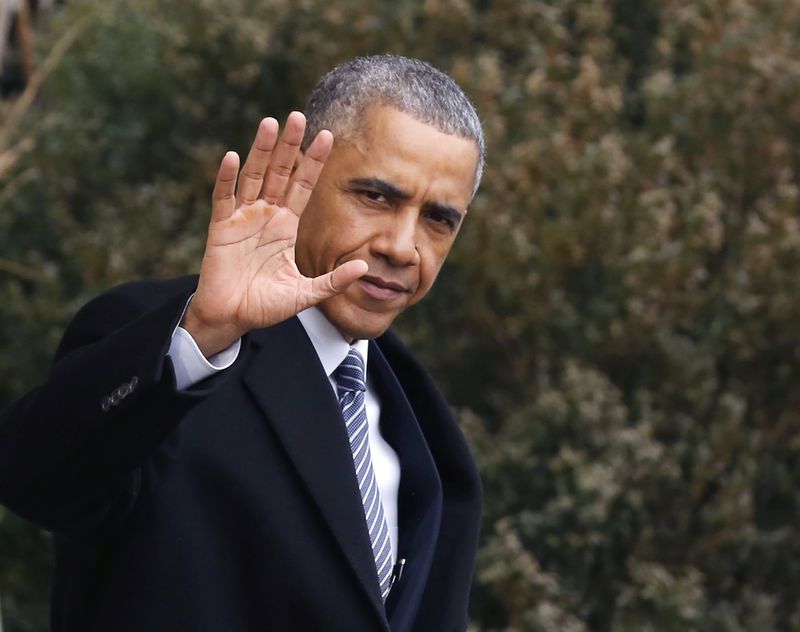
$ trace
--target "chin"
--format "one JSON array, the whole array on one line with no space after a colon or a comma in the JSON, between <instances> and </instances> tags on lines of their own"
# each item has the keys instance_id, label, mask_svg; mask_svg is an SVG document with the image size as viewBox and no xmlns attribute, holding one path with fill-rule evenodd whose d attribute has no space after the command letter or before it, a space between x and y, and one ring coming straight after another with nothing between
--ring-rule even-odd
<instances>
[{"instance_id":1,"label":"chin","mask_svg":"<svg viewBox=\"0 0 800 632\"><path fill-rule=\"evenodd\" d=\"M352 304L345 296L339 295L319 305L326 317L347 340L365 339L372 339L381 336L391 325L398 313L381 313L369 311Z\"/></svg>"},{"instance_id":2,"label":"chin","mask_svg":"<svg viewBox=\"0 0 800 632\"><path fill-rule=\"evenodd\" d=\"M382 335L391 326L391 321L375 322L368 322L369 320L340 319L336 320L330 319L333 324L345 338L349 340L368 339L373 339Z\"/></svg>"}]
</instances>

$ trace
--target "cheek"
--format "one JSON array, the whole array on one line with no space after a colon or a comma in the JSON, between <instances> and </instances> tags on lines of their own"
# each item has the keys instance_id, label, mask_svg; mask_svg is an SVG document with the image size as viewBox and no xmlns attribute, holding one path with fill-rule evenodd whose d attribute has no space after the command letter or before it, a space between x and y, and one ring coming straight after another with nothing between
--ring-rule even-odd
<instances>
[{"instance_id":1,"label":"cheek","mask_svg":"<svg viewBox=\"0 0 800 632\"><path fill-rule=\"evenodd\" d=\"M340 221L319 236L318 242L320 255L325 258L326 263L337 265L349 260L356 258L368 259L370 236L363 225L356 221Z\"/></svg>"},{"instance_id":2,"label":"cheek","mask_svg":"<svg viewBox=\"0 0 800 632\"><path fill-rule=\"evenodd\" d=\"M422 266L420 273L420 288L425 292L429 291L438 276L441 266Z\"/></svg>"},{"instance_id":3,"label":"cheek","mask_svg":"<svg viewBox=\"0 0 800 632\"><path fill-rule=\"evenodd\" d=\"M421 253L419 272L419 289L423 296L434 283L439 273L449 251L449 247L443 247L441 248L434 248L425 252Z\"/></svg>"},{"instance_id":4,"label":"cheek","mask_svg":"<svg viewBox=\"0 0 800 632\"><path fill-rule=\"evenodd\" d=\"M451 249L455 239L449 236L447 238L441 237L430 239L424 245L422 253L422 259L426 267L436 276L443 265Z\"/></svg>"}]
</instances>

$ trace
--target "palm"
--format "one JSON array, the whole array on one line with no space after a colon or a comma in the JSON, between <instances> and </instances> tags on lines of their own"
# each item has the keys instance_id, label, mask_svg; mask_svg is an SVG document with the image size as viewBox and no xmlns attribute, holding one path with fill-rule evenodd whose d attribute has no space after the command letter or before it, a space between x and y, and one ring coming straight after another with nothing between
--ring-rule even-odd
<instances>
[{"instance_id":1,"label":"palm","mask_svg":"<svg viewBox=\"0 0 800 632\"><path fill-rule=\"evenodd\" d=\"M358 261L350 262L320 277L310 278L301 275L295 263L294 252L299 220L331 148L332 138L329 132L321 132L308 149L299 167L292 173L304 127L303 115L294 114L289 117L283 137L277 142L277 122L272 119L263 120L241 174L238 178L238 156L230 151L222 161L214 190L212 217L197 290L186 319L207 329L225 330L228 337L277 323L340 291L366 272L366 263ZM206 344L204 351L215 352L222 342ZM190 331L196 338L203 337L202 332Z\"/></svg>"},{"instance_id":2,"label":"palm","mask_svg":"<svg viewBox=\"0 0 800 632\"><path fill-rule=\"evenodd\" d=\"M256 326L285 319L290 316L298 295L304 290L308 280L301 276L294 262L294 241L297 231L297 218L288 208L258 204L237 210L234 215L211 226L202 272L214 284L207 289L213 298L215 312L222 314L233 314L241 323Z\"/></svg>"}]
</instances>

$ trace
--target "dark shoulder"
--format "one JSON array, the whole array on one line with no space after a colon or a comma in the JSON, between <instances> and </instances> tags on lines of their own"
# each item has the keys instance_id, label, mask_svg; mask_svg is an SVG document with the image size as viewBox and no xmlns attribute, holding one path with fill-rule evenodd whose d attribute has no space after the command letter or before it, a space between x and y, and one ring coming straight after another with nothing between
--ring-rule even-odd
<instances>
[{"instance_id":1,"label":"dark shoulder","mask_svg":"<svg viewBox=\"0 0 800 632\"><path fill-rule=\"evenodd\" d=\"M176 278L140 280L123 283L102 293L81 307L68 325L56 354L57 359L67 350L93 342L118 329L140 316L172 300L177 296L186 296L187 300L196 287L197 275Z\"/></svg>"},{"instance_id":2,"label":"dark shoulder","mask_svg":"<svg viewBox=\"0 0 800 632\"><path fill-rule=\"evenodd\" d=\"M411 350L404 344L399 336L390 329L378 338L375 341L400 382L407 391L420 389L427 392L435 392L438 398L443 398L431 375L425 368L414 356Z\"/></svg>"},{"instance_id":3,"label":"dark shoulder","mask_svg":"<svg viewBox=\"0 0 800 632\"><path fill-rule=\"evenodd\" d=\"M421 364L416 360L411 351L394 331L390 329L375 340L380 349L395 372L404 372L408 371L416 373L425 371Z\"/></svg>"},{"instance_id":4,"label":"dark shoulder","mask_svg":"<svg viewBox=\"0 0 800 632\"><path fill-rule=\"evenodd\" d=\"M150 279L130 281L113 287L89 302L83 309L87 308L96 303L112 303L117 302L139 307L149 308L170 299L176 295L193 291L197 284L198 275L188 275L180 277L165 279Z\"/></svg>"}]
</instances>

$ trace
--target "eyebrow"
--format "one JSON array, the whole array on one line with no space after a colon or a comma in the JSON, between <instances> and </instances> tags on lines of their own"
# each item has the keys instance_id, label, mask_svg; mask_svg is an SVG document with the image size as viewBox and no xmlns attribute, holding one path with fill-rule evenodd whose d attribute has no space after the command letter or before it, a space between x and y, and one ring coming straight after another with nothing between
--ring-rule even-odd
<instances>
[{"instance_id":1,"label":"eyebrow","mask_svg":"<svg viewBox=\"0 0 800 632\"><path fill-rule=\"evenodd\" d=\"M383 195L389 199L403 201L412 198L411 194L388 182L378 178L370 177L372 178L357 178L349 180L348 185L352 187L362 187L371 189Z\"/></svg>"},{"instance_id":2,"label":"eyebrow","mask_svg":"<svg viewBox=\"0 0 800 632\"><path fill-rule=\"evenodd\" d=\"M389 200L402 201L411 199L412 195L408 192L386 181L379 178L372 177L370 178L358 178L352 179L347 183L351 187L361 187L368 188L383 195ZM436 212L448 217L456 227L462 220L464 214L451 205L439 202L432 202L426 202L423 206L424 210Z\"/></svg>"}]
</instances>

